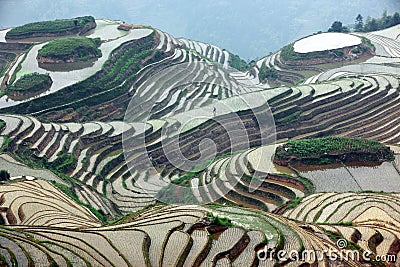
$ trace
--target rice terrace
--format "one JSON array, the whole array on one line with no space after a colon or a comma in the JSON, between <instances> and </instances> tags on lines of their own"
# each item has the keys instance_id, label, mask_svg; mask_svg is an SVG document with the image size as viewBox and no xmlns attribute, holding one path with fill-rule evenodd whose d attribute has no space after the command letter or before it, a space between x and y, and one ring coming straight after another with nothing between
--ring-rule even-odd
<instances>
[{"instance_id":1,"label":"rice terrace","mask_svg":"<svg viewBox=\"0 0 400 267\"><path fill-rule=\"evenodd\" d=\"M325 32L318 32L285 45L279 50L249 62L219 46L170 34L150 25L85 16L35 22L0 30L0 266L150 266L249 266L400 266L400 17L398 12L377 20L380 27L371 28L371 19L348 28L337 21Z\"/></svg>"}]
</instances>

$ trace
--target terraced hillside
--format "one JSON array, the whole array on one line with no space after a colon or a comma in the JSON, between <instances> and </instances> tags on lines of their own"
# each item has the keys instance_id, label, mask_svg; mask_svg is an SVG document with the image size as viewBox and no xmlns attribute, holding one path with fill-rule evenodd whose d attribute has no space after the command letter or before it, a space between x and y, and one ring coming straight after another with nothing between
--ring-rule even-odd
<instances>
[{"instance_id":1,"label":"terraced hillside","mask_svg":"<svg viewBox=\"0 0 400 267\"><path fill-rule=\"evenodd\" d=\"M0 170L7 170L12 180L0 182L0 266L168 266L399 266L400 221L398 216L400 137L400 80L398 45L399 27L394 27L380 32L356 33L353 37L374 44L375 51L358 59L318 64L289 65L283 62L279 51L262 59L246 72L233 69L237 56L215 45L173 36L150 26L129 24L96 18L94 28L84 32L68 32L69 36L80 35L99 40L100 57L92 62L69 63L53 62L51 68L44 69L37 59L40 49L53 39L60 40L56 34L39 40L24 38L12 41L0 39L0 74L2 95L0 99ZM275 146L291 140L328 136L367 138L388 146L395 153L383 163L344 162L323 166L274 165ZM23 99L11 98L11 89L28 74L35 73L51 78L50 88ZM292 259L278 256L280 251L301 254L305 251L313 251L317 257ZM343 259L342 255L352 252L371 252L371 265L364 259ZM382 256L397 256L391 261L377 260ZM330 257L323 251L333 251L337 258ZM340 247L338 240L345 241L348 246Z\"/></svg>"},{"instance_id":2,"label":"terraced hillside","mask_svg":"<svg viewBox=\"0 0 400 267\"><path fill-rule=\"evenodd\" d=\"M70 265L75 266L177 266L209 266L226 264L234 266L272 266L276 262L287 265L297 265L297 261L279 261L273 258L258 259L256 251L266 251L264 247L271 249L284 249L288 251L301 251L305 249L335 249L335 242L328 233L334 226L318 226L301 224L278 215L255 212L251 210L232 207L214 206L207 207L191 206L157 206L123 218L109 225L99 227L96 223L85 220L78 224L78 212L68 213L69 217L63 218L63 213L56 213L51 210L43 210L40 216L32 209L36 204L30 201L28 196L36 190L44 190L58 195L61 199L49 199L54 207L60 209L68 198L48 183L34 180L30 181L12 183L1 188L2 197L9 201L2 204L7 208L6 218L12 218L12 209L18 209L18 216L25 220L7 224L13 220L8 220L5 227L1 227L1 260L4 264L33 265L48 266L56 264L60 266ZM326 257L310 259L309 264L336 263L331 261ZM229 218L230 222L227 226L216 223L215 218ZM396 235L382 228L381 232L392 238ZM353 266L363 266L350 259L346 264ZM49 223L59 220L59 224L46 224L45 217ZM383 244L378 244L377 252L384 248ZM12 199L19 199L19 206L14 207L17 203ZM14 191L12 187L18 187L21 191ZM89 211L81 210L82 216ZM360 226L361 231L368 226ZM25 205L27 209L20 209ZM389 239L385 239L389 245Z\"/></svg>"},{"instance_id":3,"label":"terraced hillside","mask_svg":"<svg viewBox=\"0 0 400 267\"><path fill-rule=\"evenodd\" d=\"M377 255L393 255L393 261L391 266L397 266L400 262L399 231L398 194L350 193L320 193L304 198L296 208L285 211L284 216L291 219L320 225L324 230L336 235L342 236L346 239L355 244L361 249L370 251Z\"/></svg>"}]
</instances>

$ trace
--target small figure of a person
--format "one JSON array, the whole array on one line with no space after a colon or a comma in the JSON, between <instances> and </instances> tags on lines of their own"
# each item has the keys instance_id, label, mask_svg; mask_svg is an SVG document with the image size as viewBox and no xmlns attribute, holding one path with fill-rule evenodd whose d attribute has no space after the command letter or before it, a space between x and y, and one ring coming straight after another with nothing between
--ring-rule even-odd
<instances>
[{"instance_id":1,"label":"small figure of a person","mask_svg":"<svg viewBox=\"0 0 400 267\"><path fill-rule=\"evenodd\" d=\"M216 107L214 105L213 110L213 114L215 118L216 115Z\"/></svg>"}]
</instances>

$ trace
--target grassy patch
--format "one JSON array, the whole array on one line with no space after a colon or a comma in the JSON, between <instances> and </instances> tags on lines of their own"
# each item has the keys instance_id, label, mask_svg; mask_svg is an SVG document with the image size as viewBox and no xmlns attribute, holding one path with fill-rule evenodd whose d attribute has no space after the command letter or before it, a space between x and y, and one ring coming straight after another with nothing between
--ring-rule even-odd
<instances>
[{"instance_id":1,"label":"grassy patch","mask_svg":"<svg viewBox=\"0 0 400 267\"><path fill-rule=\"evenodd\" d=\"M73 37L68 37L56 39L51 41L39 50L38 55L41 57L64 61L65 62L74 60L75 61L86 61L90 59L95 58L101 57L102 53L98 47L101 42L99 38L92 39L85 37L75 36Z\"/></svg>"},{"instance_id":2,"label":"grassy patch","mask_svg":"<svg viewBox=\"0 0 400 267\"><path fill-rule=\"evenodd\" d=\"M95 19L91 16L86 16L82 17L78 17L71 19L64 19L58 20L29 23L21 26L16 27L7 32L6 38L16 38L21 37L32 34L57 34L70 31L75 31L77 32L95 22Z\"/></svg>"},{"instance_id":3,"label":"grassy patch","mask_svg":"<svg viewBox=\"0 0 400 267\"><path fill-rule=\"evenodd\" d=\"M15 53L11 53L2 51L0 51L0 77L4 75L6 70L15 59L16 58L16 54Z\"/></svg>"},{"instance_id":4,"label":"grassy patch","mask_svg":"<svg viewBox=\"0 0 400 267\"><path fill-rule=\"evenodd\" d=\"M4 140L2 145L0 149L0 153L4 153L3 152L7 151L9 143L13 140L13 139L7 136L3 136Z\"/></svg>"},{"instance_id":5,"label":"grassy patch","mask_svg":"<svg viewBox=\"0 0 400 267\"><path fill-rule=\"evenodd\" d=\"M234 225L229 218L216 216L211 212L207 212L207 217L211 218L211 224L216 225L222 226L233 227Z\"/></svg>"},{"instance_id":6,"label":"grassy patch","mask_svg":"<svg viewBox=\"0 0 400 267\"><path fill-rule=\"evenodd\" d=\"M16 91L21 92L35 92L43 90L46 90L50 88L52 84L52 80L48 74L41 74L34 72L36 73L27 74L23 76L10 86L7 87L7 91L10 92Z\"/></svg>"}]
</instances>

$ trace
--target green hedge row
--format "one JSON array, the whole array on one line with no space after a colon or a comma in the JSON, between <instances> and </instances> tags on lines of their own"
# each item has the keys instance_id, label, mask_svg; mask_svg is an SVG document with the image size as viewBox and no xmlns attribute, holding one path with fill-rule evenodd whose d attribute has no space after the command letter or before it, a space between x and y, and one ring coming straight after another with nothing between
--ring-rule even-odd
<instances>
[{"instance_id":1,"label":"green hedge row","mask_svg":"<svg viewBox=\"0 0 400 267\"><path fill-rule=\"evenodd\" d=\"M85 27L95 22L94 17L90 16L86 16L82 17L78 17L71 19L63 19L50 21L46 21L30 23L20 26L14 28L7 32L6 37L10 38L15 37L23 36L33 34L43 34L47 33L54 34L60 33L68 31L76 31L78 32Z\"/></svg>"}]
</instances>

